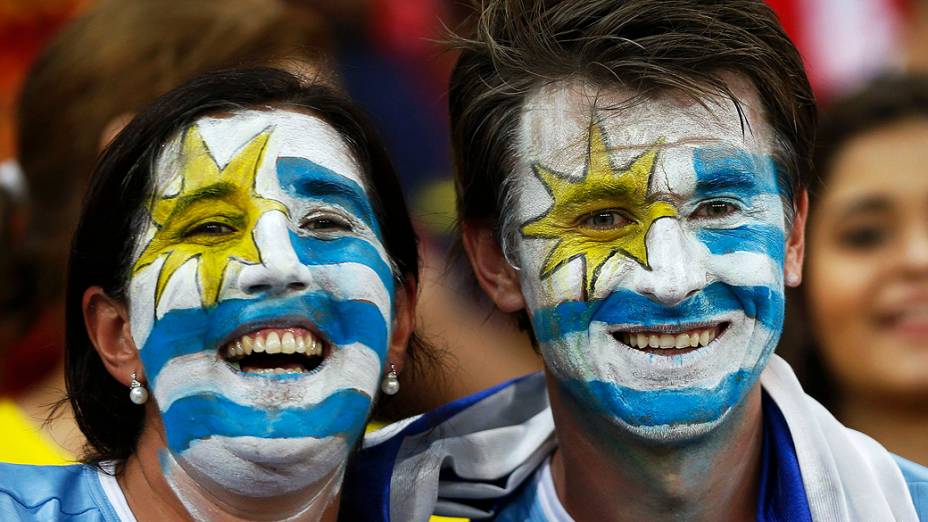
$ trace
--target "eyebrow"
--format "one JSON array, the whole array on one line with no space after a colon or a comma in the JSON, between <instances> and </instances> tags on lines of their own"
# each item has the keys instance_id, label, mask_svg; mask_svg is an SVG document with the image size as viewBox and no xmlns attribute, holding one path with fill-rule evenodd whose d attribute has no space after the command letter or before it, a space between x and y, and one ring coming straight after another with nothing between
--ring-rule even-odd
<instances>
[{"instance_id":1,"label":"eyebrow","mask_svg":"<svg viewBox=\"0 0 928 522\"><path fill-rule=\"evenodd\" d=\"M235 191L235 189L230 183L220 182L208 186L186 195L179 198L174 209L175 214L182 212L200 201L222 199Z\"/></svg>"},{"instance_id":2,"label":"eyebrow","mask_svg":"<svg viewBox=\"0 0 928 522\"><path fill-rule=\"evenodd\" d=\"M376 230L376 223L368 196L364 190L357 182L305 158L291 157L280 157L277 161L277 169L278 179L282 189L293 196L307 198L320 199L343 207L356 215Z\"/></svg>"},{"instance_id":3,"label":"eyebrow","mask_svg":"<svg viewBox=\"0 0 928 522\"><path fill-rule=\"evenodd\" d=\"M890 210L892 206L890 202L883 196L872 195L853 200L843 208L840 212L841 217L845 217L851 215L859 213L880 212Z\"/></svg>"},{"instance_id":4,"label":"eyebrow","mask_svg":"<svg viewBox=\"0 0 928 522\"><path fill-rule=\"evenodd\" d=\"M571 208L582 207L592 202L607 200L619 200L628 198L632 191L625 187L621 187L605 185L598 185L590 188L572 197L564 202L565 207Z\"/></svg>"},{"instance_id":5,"label":"eyebrow","mask_svg":"<svg viewBox=\"0 0 928 522\"><path fill-rule=\"evenodd\" d=\"M696 173L696 187L695 191L697 196L710 196L722 193L736 193L746 198L764 194L780 194L772 160L768 157L760 156L743 150L726 147L702 147L694 151L693 166Z\"/></svg>"}]
</instances>

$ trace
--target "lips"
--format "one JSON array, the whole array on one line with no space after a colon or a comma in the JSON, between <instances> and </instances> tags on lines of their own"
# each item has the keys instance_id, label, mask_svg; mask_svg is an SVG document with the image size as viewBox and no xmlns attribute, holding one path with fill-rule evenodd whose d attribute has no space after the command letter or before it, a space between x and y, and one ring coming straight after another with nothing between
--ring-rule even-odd
<instances>
[{"instance_id":1,"label":"lips","mask_svg":"<svg viewBox=\"0 0 928 522\"><path fill-rule=\"evenodd\" d=\"M224 344L219 351L220 356L239 372L264 375L299 374L311 373L319 368L329 351L324 340L306 328L297 327L285 328L260 328L235 338Z\"/></svg>"},{"instance_id":2,"label":"lips","mask_svg":"<svg viewBox=\"0 0 928 522\"><path fill-rule=\"evenodd\" d=\"M649 329L621 330L613 331L612 336L621 343L631 348L655 354L668 356L684 354L700 349L709 345L727 329L728 323L718 323L713 325L687 326L653 327Z\"/></svg>"}]
</instances>

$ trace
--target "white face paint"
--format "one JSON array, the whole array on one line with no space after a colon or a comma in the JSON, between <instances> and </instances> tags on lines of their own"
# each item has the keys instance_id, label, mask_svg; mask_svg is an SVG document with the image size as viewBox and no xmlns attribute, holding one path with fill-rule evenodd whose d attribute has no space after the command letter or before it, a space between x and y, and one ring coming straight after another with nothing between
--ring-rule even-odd
<instances>
[{"instance_id":1,"label":"white face paint","mask_svg":"<svg viewBox=\"0 0 928 522\"><path fill-rule=\"evenodd\" d=\"M717 425L756 382L776 344L782 326L785 213L771 152L773 139L752 89L733 81L734 93L744 102L748 126L742 134L741 120L730 99L707 99L708 109L688 99L667 95L620 110L603 110L631 97L627 92L602 93L581 84L555 84L529 97L521 121L518 168L510 184L515 195L507 217L524 294L545 362L563 389L591 411L642 436L658 439L679 439L703 433Z\"/></svg>"},{"instance_id":2,"label":"white face paint","mask_svg":"<svg viewBox=\"0 0 928 522\"><path fill-rule=\"evenodd\" d=\"M241 111L225 118L202 118L166 147L156 167L156 185L150 205L150 219L137 247L129 293L131 326L164 426L169 454L162 456L170 484L185 483L170 476L182 470L208 490L252 497L275 497L301 491L309 501L336 494L349 452L363 431L386 359L393 309L394 277L360 171L336 130L317 118L291 111Z\"/></svg>"}]
</instances>

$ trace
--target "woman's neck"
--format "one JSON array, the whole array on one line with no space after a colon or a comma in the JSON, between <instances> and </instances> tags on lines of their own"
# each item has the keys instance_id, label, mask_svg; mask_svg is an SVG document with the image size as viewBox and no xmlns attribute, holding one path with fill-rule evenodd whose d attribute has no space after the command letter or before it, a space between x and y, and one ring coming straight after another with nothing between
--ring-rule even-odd
<instances>
[{"instance_id":1,"label":"woman's neck","mask_svg":"<svg viewBox=\"0 0 928 522\"><path fill-rule=\"evenodd\" d=\"M762 424L759 386L755 386L745 401L709 434L692 441L673 444L658 444L633 436L605 419L580 418L576 413L583 410L581 405L573 404L571 398L548 378L552 409L556 422L559 447L552 460L552 474L559 499L573 518L579 522L598 520L753 520L755 515L762 441Z\"/></svg>"},{"instance_id":2,"label":"woman's neck","mask_svg":"<svg viewBox=\"0 0 928 522\"><path fill-rule=\"evenodd\" d=\"M119 476L118 481L130 507L139 522L204 520L214 522L257 520L317 521L334 522L337 518L339 503L339 488L343 475L343 466L314 486L313 490L272 498L243 497L231 494L220 497L211 493L192 478L165 448L164 440L158 430L146 429L141 436L135 453L127 459L123 473Z\"/></svg>"},{"instance_id":3,"label":"woman's neck","mask_svg":"<svg viewBox=\"0 0 928 522\"><path fill-rule=\"evenodd\" d=\"M888 450L905 458L924 465L928 465L928 401L923 400L912 401L872 398L862 393L844 393L837 413L847 426L871 436L885 446Z\"/></svg>"}]
</instances>

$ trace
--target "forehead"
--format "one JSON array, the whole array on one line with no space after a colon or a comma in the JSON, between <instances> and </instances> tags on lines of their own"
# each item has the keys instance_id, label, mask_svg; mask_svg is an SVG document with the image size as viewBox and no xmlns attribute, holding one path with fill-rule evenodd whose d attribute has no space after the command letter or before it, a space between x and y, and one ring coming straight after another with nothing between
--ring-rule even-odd
<instances>
[{"instance_id":1,"label":"forehead","mask_svg":"<svg viewBox=\"0 0 928 522\"><path fill-rule=\"evenodd\" d=\"M204 117L196 121L191 127L196 126L211 157L220 169L226 165L250 142L263 132L270 132L256 178L256 187L260 192L262 188L277 184L277 159L282 158L300 158L308 160L323 169L305 170L305 174L327 170L353 181L362 187L366 187L360 171L350 149L336 130L316 116L293 111L277 110L242 110L229 115ZM156 192L163 193L179 174L186 159L181 153L182 132L167 145L156 166Z\"/></svg>"},{"instance_id":2,"label":"forehead","mask_svg":"<svg viewBox=\"0 0 928 522\"><path fill-rule=\"evenodd\" d=\"M663 142L661 155L665 163L681 155L690 155L695 148L709 146L736 147L752 153L767 154L772 153L773 133L764 117L761 103L749 82L731 76L727 83L742 105L743 119L733 101L724 96L708 96L700 100L672 92L630 103L636 93L625 89L602 89L585 82L557 82L540 88L528 97L523 110L518 143L520 156L533 162L538 161L566 173L582 170L588 147L589 124L596 121L606 133L613 160L620 162L633 158L659 141Z\"/></svg>"},{"instance_id":3,"label":"forehead","mask_svg":"<svg viewBox=\"0 0 928 522\"><path fill-rule=\"evenodd\" d=\"M928 118L918 118L894 123L865 132L849 140L836 155L829 170L827 187L820 202L822 207L852 205L863 199L877 197L887 200L922 202L928 195L928 176L922 175L928 159Z\"/></svg>"}]
</instances>

